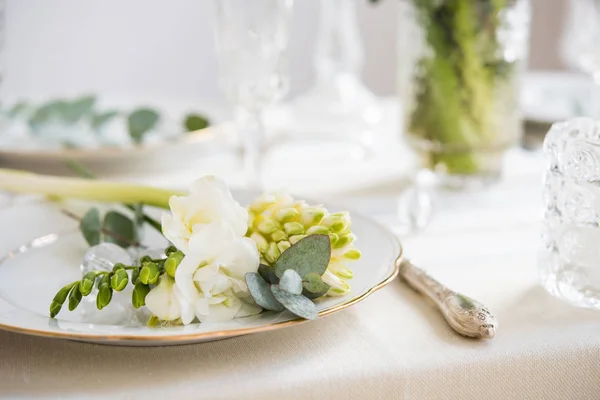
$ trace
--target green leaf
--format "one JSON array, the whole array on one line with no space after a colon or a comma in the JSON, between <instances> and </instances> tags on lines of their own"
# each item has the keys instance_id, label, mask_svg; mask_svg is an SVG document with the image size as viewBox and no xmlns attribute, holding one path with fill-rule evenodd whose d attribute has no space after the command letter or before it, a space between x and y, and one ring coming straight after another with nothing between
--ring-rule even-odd
<instances>
[{"instance_id":1,"label":"green leaf","mask_svg":"<svg viewBox=\"0 0 600 400\"><path fill-rule=\"evenodd\" d=\"M76 123L84 117L92 112L96 99L94 95L88 95L70 102L62 102L65 104L58 109L61 114L62 119L66 122L70 124Z\"/></svg>"},{"instance_id":2,"label":"green leaf","mask_svg":"<svg viewBox=\"0 0 600 400\"><path fill-rule=\"evenodd\" d=\"M308 298L300 294L293 294L281 289L276 285L271 285L271 290L275 299L281 303L285 308L296 315L306 319L312 320L317 318L318 314L315 304Z\"/></svg>"},{"instance_id":3,"label":"green leaf","mask_svg":"<svg viewBox=\"0 0 600 400\"><path fill-rule=\"evenodd\" d=\"M96 131L101 130L106 124L119 115L119 112L115 110L103 112L102 113L94 114L91 119L91 124L92 128Z\"/></svg>"},{"instance_id":4,"label":"green leaf","mask_svg":"<svg viewBox=\"0 0 600 400\"><path fill-rule=\"evenodd\" d=\"M10 118L15 118L25 110L27 109L28 105L28 104L24 102L20 102L15 104L9 109L7 113Z\"/></svg>"},{"instance_id":5,"label":"green leaf","mask_svg":"<svg viewBox=\"0 0 600 400\"><path fill-rule=\"evenodd\" d=\"M140 283L136 283L132 295L132 304L136 309L141 307L145 305L145 299L150 290L150 286Z\"/></svg>"},{"instance_id":6,"label":"green leaf","mask_svg":"<svg viewBox=\"0 0 600 400\"><path fill-rule=\"evenodd\" d=\"M80 223L80 229L85 239L90 246L98 245L100 242L101 225L100 218L100 214L98 208L90 208L83 217Z\"/></svg>"},{"instance_id":7,"label":"green leaf","mask_svg":"<svg viewBox=\"0 0 600 400\"><path fill-rule=\"evenodd\" d=\"M322 280L321 276L315 273L310 273L305 275L303 279L303 288L304 286L303 294L310 299L315 299L322 296L327 293L330 287Z\"/></svg>"},{"instance_id":8,"label":"green leaf","mask_svg":"<svg viewBox=\"0 0 600 400\"><path fill-rule=\"evenodd\" d=\"M185 129L189 132L191 132L207 128L210 124L209 120L201 115L195 114L191 114L186 117L184 123Z\"/></svg>"},{"instance_id":9,"label":"green leaf","mask_svg":"<svg viewBox=\"0 0 600 400\"><path fill-rule=\"evenodd\" d=\"M331 243L328 235L310 235L299 241L281 254L275 264L275 273L280 278L287 269L291 269L295 271L302 277L309 273L314 273L321 275L325 272L329 263L331 255Z\"/></svg>"},{"instance_id":10,"label":"green leaf","mask_svg":"<svg viewBox=\"0 0 600 400\"><path fill-rule=\"evenodd\" d=\"M72 311L78 306L82 299L82 294L80 291L79 285L75 285L71 291L69 295L69 303L68 307L70 311Z\"/></svg>"},{"instance_id":11,"label":"green leaf","mask_svg":"<svg viewBox=\"0 0 600 400\"><path fill-rule=\"evenodd\" d=\"M145 220L145 216L142 203L139 203L131 206L132 210L134 214L133 223L134 221L134 242L141 242L143 238L144 226Z\"/></svg>"},{"instance_id":12,"label":"green leaf","mask_svg":"<svg viewBox=\"0 0 600 400\"><path fill-rule=\"evenodd\" d=\"M258 270L258 272L263 279L267 282L271 284L275 284L279 282L279 278L276 275L273 267L264 264L260 264Z\"/></svg>"},{"instance_id":13,"label":"green leaf","mask_svg":"<svg viewBox=\"0 0 600 400\"><path fill-rule=\"evenodd\" d=\"M292 294L301 294L303 289L302 277L295 271L291 269L287 269L283 274L279 283L279 287L284 290Z\"/></svg>"},{"instance_id":14,"label":"green leaf","mask_svg":"<svg viewBox=\"0 0 600 400\"><path fill-rule=\"evenodd\" d=\"M53 100L41 106L35 110L29 118L28 121L30 128L33 132L39 133L43 126L48 123L53 119L59 119L64 112L64 110L66 107L66 102L62 100Z\"/></svg>"},{"instance_id":15,"label":"green leaf","mask_svg":"<svg viewBox=\"0 0 600 400\"><path fill-rule=\"evenodd\" d=\"M135 242L135 230L133 221L126 216L116 211L110 211L105 215L103 225L104 230L118 234L118 237L105 234L103 238L106 242L114 243L122 247L126 248L130 246L132 242Z\"/></svg>"},{"instance_id":16,"label":"green leaf","mask_svg":"<svg viewBox=\"0 0 600 400\"><path fill-rule=\"evenodd\" d=\"M128 117L128 126L129 134L133 141L138 144L143 141L143 136L155 126L159 119L158 113L153 110L149 109L139 109L132 112Z\"/></svg>"},{"instance_id":17,"label":"green leaf","mask_svg":"<svg viewBox=\"0 0 600 400\"><path fill-rule=\"evenodd\" d=\"M247 273L245 277L249 291L256 304L265 309L275 311L282 311L284 308L275 298L268 283L257 273Z\"/></svg>"}]
</instances>

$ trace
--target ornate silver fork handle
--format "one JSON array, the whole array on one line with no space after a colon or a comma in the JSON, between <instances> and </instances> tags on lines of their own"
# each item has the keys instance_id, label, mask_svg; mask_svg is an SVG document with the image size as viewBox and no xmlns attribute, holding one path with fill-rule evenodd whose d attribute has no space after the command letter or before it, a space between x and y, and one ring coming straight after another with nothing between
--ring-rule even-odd
<instances>
[{"instance_id":1,"label":"ornate silver fork handle","mask_svg":"<svg viewBox=\"0 0 600 400\"><path fill-rule=\"evenodd\" d=\"M405 260L401 265L400 270L400 276L415 290L430 298L437 306L450 326L460 334L469 337L487 339L493 338L497 330L498 324L496 318L491 314L487 308L477 301L459 293L452 291L431 277L421 269L412 264L409 260Z\"/></svg>"}]
</instances>

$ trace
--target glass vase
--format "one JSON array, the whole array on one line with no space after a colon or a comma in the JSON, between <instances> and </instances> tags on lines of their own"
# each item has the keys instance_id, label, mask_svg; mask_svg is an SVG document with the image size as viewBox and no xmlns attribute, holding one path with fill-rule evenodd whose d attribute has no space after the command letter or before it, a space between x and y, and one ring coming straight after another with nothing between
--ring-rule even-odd
<instances>
[{"instance_id":1,"label":"glass vase","mask_svg":"<svg viewBox=\"0 0 600 400\"><path fill-rule=\"evenodd\" d=\"M441 186L459 188L493 182L500 177L503 152L520 141L522 130L522 121L519 106L519 84L528 51L530 9L529 0L444 0L438 1L404 0L400 2L398 84L402 107L403 129L407 143L416 151L424 167L434 172Z\"/></svg>"}]
</instances>

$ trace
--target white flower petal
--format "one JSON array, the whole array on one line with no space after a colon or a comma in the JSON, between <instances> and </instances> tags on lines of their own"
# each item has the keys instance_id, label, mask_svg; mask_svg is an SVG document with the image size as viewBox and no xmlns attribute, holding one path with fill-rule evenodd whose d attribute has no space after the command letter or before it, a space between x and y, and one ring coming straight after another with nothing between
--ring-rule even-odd
<instances>
[{"instance_id":1,"label":"white flower petal","mask_svg":"<svg viewBox=\"0 0 600 400\"><path fill-rule=\"evenodd\" d=\"M168 321L177 319L181 317L181 312L179 303L173 291L174 283L172 279L165 274L163 274L158 285L151 290L146 297L146 305L151 312L161 320Z\"/></svg>"}]
</instances>

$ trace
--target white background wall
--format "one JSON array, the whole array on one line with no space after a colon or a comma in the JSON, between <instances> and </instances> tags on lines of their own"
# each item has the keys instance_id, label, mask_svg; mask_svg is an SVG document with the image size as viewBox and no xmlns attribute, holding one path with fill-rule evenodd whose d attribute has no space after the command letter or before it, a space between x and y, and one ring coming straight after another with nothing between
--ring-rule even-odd
<instances>
[{"instance_id":1,"label":"white background wall","mask_svg":"<svg viewBox=\"0 0 600 400\"><path fill-rule=\"evenodd\" d=\"M125 95L143 99L175 98L222 101L216 83L216 68L213 52L213 0L7 0L4 60L4 77L0 90L3 96L25 98L56 95L75 95L85 92L101 93L108 96ZM375 8L365 0L358 0L360 25L363 35L367 59L364 71L364 80L378 94L394 94L396 4L398 0L385 0ZM292 95L306 88L312 80L311 56L315 39L318 4L318 0L296 0L291 49L291 59ZM537 36L541 46L533 46L533 63L546 67L557 67L557 62L552 44L559 30L555 20L560 20L561 5L566 0L539 0L534 1L543 20L535 24L534 41Z\"/></svg>"}]
</instances>

